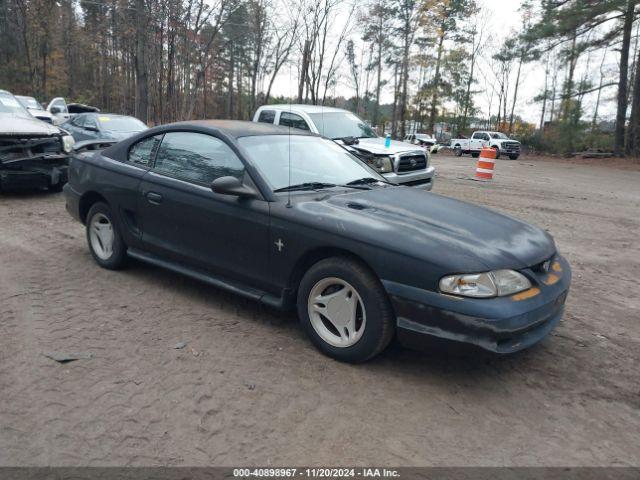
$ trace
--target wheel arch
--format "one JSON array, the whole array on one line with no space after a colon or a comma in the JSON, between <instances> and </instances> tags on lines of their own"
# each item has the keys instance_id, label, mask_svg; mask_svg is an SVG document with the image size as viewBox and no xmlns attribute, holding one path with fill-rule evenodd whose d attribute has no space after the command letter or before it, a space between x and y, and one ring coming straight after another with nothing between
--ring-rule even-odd
<instances>
[{"instance_id":1,"label":"wheel arch","mask_svg":"<svg viewBox=\"0 0 640 480\"><path fill-rule=\"evenodd\" d=\"M295 299L297 294L297 290L301 280L305 273L315 264L325 259L335 257L345 257L355 261L367 267L372 273L378 277L371 265L360 256L347 249L339 247L316 247L304 253L298 260L291 271L287 284L287 288L290 294L290 299Z\"/></svg>"},{"instance_id":2,"label":"wheel arch","mask_svg":"<svg viewBox=\"0 0 640 480\"><path fill-rule=\"evenodd\" d=\"M108 201L102 195L94 191L90 191L83 194L80 199L79 204L79 211L80 219L83 224L86 224L86 218L90 209L95 203L99 202L103 202L108 205Z\"/></svg>"}]
</instances>

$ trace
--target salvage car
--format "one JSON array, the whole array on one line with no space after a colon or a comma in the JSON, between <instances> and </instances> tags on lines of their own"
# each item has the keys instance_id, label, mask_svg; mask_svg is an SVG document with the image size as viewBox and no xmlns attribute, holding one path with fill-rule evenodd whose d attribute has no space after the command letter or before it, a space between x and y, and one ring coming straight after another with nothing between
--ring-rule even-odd
<instances>
[{"instance_id":1,"label":"salvage car","mask_svg":"<svg viewBox=\"0 0 640 480\"><path fill-rule=\"evenodd\" d=\"M233 121L194 121L155 127L103 150L74 155L70 164L69 183L65 186L67 211L85 225L88 247L98 266L119 270L130 257L192 277L276 308L296 308L304 330L322 352L340 361L361 362L380 354L394 337L414 347L433 337L468 344L496 353L511 353L529 347L547 335L560 322L571 279L570 267L557 249L551 236L541 229L481 207L409 187L395 185L332 141L307 132L264 124Z\"/></svg>"},{"instance_id":2,"label":"salvage car","mask_svg":"<svg viewBox=\"0 0 640 480\"><path fill-rule=\"evenodd\" d=\"M60 125L70 120L74 115L79 114L93 112L100 112L100 109L94 106L82 104L83 103L71 103L67 104L66 100L62 97L56 97L49 102L46 109L52 116L54 125Z\"/></svg>"},{"instance_id":3,"label":"salvage car","mask_svg":"<svg viewBox=\"0 0 640 480\"><path fill-rule=\"evenodd\" d=\"M407 134L404 139L405 142L423 146L427 146L430 147L437 144L437 140L433 137L427 134L419 133L414 134Z\"/></svg>"},{"instance_id":4,"label":"salvage car","mask_svg":"<svg viewBox=\"0 0 640 480\"><path fill-rule=\"evenodd\" d=\"M389 182L429 190L433 188L435 177L435 168L431 166L428 152L411 144L379 137L367 123L351 112L336 108L312 105L270 105L260 107L256 112L253 119L254 122L266 123L299 129L319 134L333 140L383 175Z\"/></svg>"},{"instance_id":5,"label":"salvage car","mask_svg":"<svg viewBox=\"0 0 640 480\"><path fill-rule=\"evenodd\" d=\"M60 191L67 179L68 156L74 146L74 140L67 132L33 117L11 93L0 89L0 191L23 189L48 189L54 191Z\"/></svg>"},{"instance_id":6,"label":"salvage car","mask_svg":"<svg viewBox=\"0 0 640 480\"><path fill-rule=\"evenodd\" d=\"M34 117L47 123L53 124L53 117L50 112L44 109L42 105L33 97L25 96L16 96L17 99Z\"/></svg>"},{"instance_id":7,"label":"salvage car","mask_svg":"<svg viewBox=\"0 0 640 480\"><path fill-rule=\"evenodd\" d=\"M73 116L70 120L62 124L61 127L68 131L74 138L76 142L92 140L121 140L147 129L148 127L142 122L134 117L122 115L99 113L82 113Z\"/></svg>"},{"instance_id":8,"label":"salvage car","mask_svg":"<svg viewBox=\"0 0 640 480\"><path fill-rule=\"evenodd\" d=\"M444 146L438 143L437 139L429 134L419 133L412 134L407 134L404 139L404 142L409 143L423 147L431 153L436 153L441 150Z\"/></svg>"}]
</instances>

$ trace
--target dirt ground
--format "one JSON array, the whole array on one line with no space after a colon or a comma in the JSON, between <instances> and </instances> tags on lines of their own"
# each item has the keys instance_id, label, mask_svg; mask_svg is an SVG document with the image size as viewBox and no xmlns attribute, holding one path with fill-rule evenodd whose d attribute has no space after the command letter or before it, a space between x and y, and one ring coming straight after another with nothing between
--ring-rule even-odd
<instances>
[{"instance_id":1,"label":"dirt ground","mask_svg":"<svg viewBox=\"0 0 640 480\"><path fill-rule=\"evenodd\" d=\"M227 293L159 269L136 263L122 273L98 269L86 250L83 227L66 215L62 194L0 195L0 465L228 465L410 465L561 466L640 465L640 171L636 168L623 169L530 158L497 161L493 183L473 182L473 159L434 156L438 176L434 191L500 210L548 229L573 267L574 277L565 318L549 338L531 350L506 358L481 358L438 351L419 353L394 346L368 365L348 366L322 356L306 340L292 315L283 315ZM61 365L43 355L48 352L90 353L94 357ZM181 341L189 342L185 349L173 349Z\"/></svg>"}]
</instances>

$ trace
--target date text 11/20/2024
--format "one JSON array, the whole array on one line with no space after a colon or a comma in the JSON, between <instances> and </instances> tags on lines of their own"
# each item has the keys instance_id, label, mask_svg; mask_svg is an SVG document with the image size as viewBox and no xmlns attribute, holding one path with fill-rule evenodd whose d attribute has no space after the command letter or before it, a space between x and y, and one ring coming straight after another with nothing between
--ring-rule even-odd
<instances>
[{"instance_id":1,"label":"date text 11/20/2024","mask_svg":"<svg viewBox=\"0 0 640 480\"><path fill-rule=\"evenodd\" d=\"M296 478L294 477L303 478L397 478L401 476L396 469L379 468L279 468L238 468L233 470L233 477L238 478Z\"/></svg>"}]
</instances>

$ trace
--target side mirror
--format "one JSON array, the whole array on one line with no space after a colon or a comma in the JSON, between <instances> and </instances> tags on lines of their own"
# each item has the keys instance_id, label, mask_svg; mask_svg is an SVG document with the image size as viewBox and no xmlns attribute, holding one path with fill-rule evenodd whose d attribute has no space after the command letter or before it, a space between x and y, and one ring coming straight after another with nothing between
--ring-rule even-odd
<instances>
[{"instance_id":1,"label":"side mirror","mask_svg":"<svg viewBox=\"0 0 640 480\"><path fill-rule=\"evenodd\" d=\"M62 108L58 106L52 106L50 110L51 113L55 115L55 114L59 114L62 112Z\"/></svg>"},{"instance_id":2,"label":"side mirror","mask_svg":"<svg viewBox=\"0 0 640 480\"><path fill-rule=\"evenodd\" d=\"M232 195L240 197L251 198L256 196L257 192L253 189L243 184L240 180L235 177L230 176L226 176L215 179L211 184L211 188L214 193L225 195Z\"/></svg>"},{"instance_id":3,"label":"side mirror","mask_svg":"<svg viewBox=\"0 0 640 480\"><path fill-rule=\"evenodd\" d=\"M99 131L97 127L95 126L84 126L83 128L88 131L94 132L98 132Z\"/></svg>"}]
</instances>

